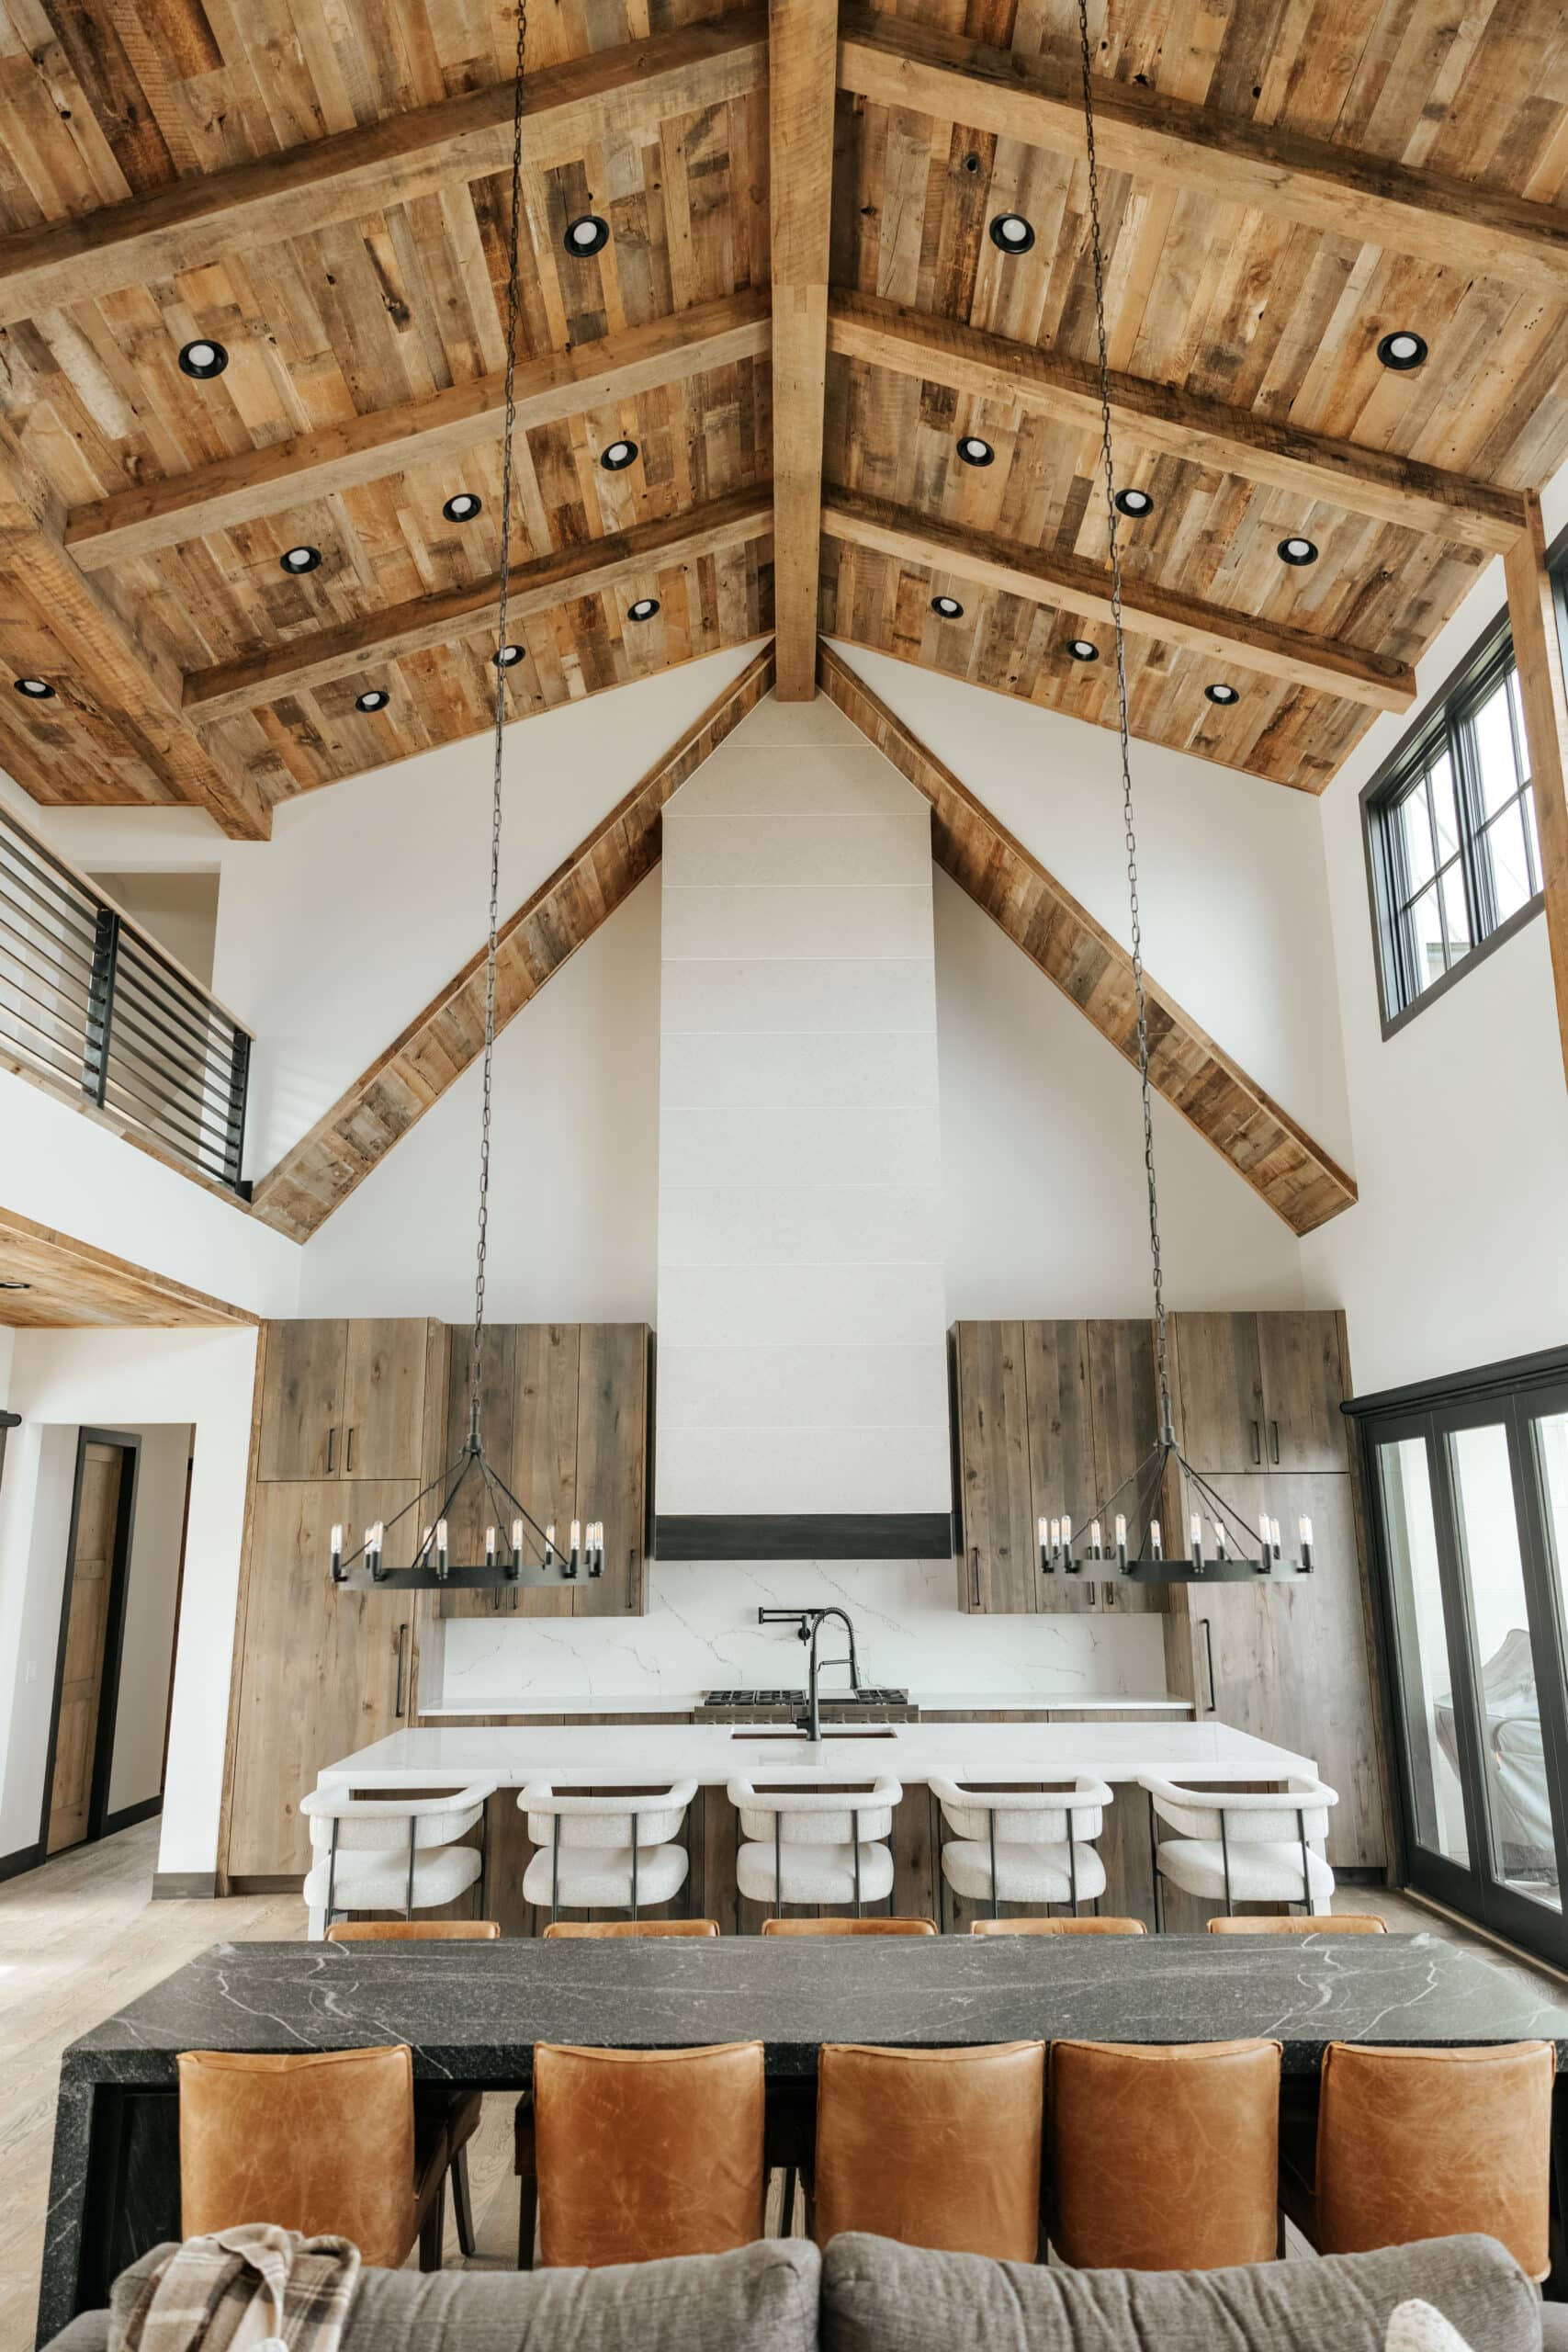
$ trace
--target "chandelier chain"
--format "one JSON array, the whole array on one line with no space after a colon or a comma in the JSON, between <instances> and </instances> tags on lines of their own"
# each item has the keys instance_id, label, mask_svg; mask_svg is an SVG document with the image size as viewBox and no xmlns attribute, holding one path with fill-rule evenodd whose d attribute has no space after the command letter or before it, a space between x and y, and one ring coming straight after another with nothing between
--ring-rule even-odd
<instances>
[{"instance_id":1,"label":"chandelier chain","mask_svg":"<svg viewBox=\"0 0 1568 2352\"><path fill-rule=\"evenodd\" d=\"M1130 944L1135 1003L1137 1061L1140 1083L1162 1437L1171 1439L1173 1427L1149 1071L1149 1036L1143 959L1137 851L1130 763L1130 738L1121 565L1111 439L1111 413L1105 304L1103 248L1095 131L1088 0L1077 0L1101 433L1100 462L1105 490L1117 690L1124 836L1130 909Z\"/></svg>"},{"instance_id":2,"label":"chandelier chain","mask_svg":"<svg viewBox=\"0 0 1568 2352\"><path fill-rule=\"evenodd\" d=\"M526 0L517 0L516 17L510 218L507 252L506 343L499 594L493 746L479 1171L469 1421L470 1442L478 1442L487 1263L501 841L507 668L502 657L507 639L513 484L513 444L516 415L515 376L520 318L520 242L523 199L522 166Z\"/></svg>"}]
</instances>

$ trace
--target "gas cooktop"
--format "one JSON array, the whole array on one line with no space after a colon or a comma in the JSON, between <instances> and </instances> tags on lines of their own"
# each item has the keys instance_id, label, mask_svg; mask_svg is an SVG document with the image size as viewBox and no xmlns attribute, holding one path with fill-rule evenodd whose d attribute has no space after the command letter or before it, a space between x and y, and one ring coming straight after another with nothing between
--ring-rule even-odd
<instances>
[{"instance_id":1,"label":"gas cooktop","mask_svg":"<svg viewBox=\"0 0 1568 2352\"><path fill-rule=\"evenodd\" d=\"M793 1705L804 1708L807 1701L807 1691L796 1689L739 1689L710 1690L704 1694L703 1705L709 1707L740 1707ZM824 1690L819 1694L822 1707L844 1707L904 1706L909 1702L907 1690L874 1686L853 1691Z\"/></svg>"}]
</instances>

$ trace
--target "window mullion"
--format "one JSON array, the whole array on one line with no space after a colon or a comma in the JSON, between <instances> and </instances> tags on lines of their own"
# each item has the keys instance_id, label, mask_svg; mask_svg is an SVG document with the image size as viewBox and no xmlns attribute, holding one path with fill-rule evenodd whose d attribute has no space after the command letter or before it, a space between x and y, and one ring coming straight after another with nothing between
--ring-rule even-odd
<instances>
[{"instance_id":1,"label":"window mullion","mask_svg":"<svg viewBox=\"0 0 1568 2352\"><path fill-rule=\"evenodd\" d=\"M1459 857L1464 880L1472 945L1478 945L1497 925L1489 854L1481 841L1481 797L1478 757L1475 750L1472 718L1468 712L1450 726L1459 835Z\"/></svg>"}]
</instances>

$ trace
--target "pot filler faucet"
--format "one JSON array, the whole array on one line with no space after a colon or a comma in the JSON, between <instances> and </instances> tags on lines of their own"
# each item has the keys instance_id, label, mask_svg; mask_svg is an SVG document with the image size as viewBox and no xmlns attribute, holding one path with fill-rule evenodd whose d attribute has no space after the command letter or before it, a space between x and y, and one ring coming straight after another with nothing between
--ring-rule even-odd
<instances>
[{"instance_id":1,"label":"pot filler faucet","mask_svg":"<svg viewBox=\"0 0 1568 2352\"><path fill-rule=\"evenodd\" d=\"M807 1713L797 1720L796 1728L807 1731L813 1742L821 1737L818 1689L820 1666L844 1664L850 1668L852 1696L860 1689L853 1625L848 1612L837 1607L758 1609L758 1623L795 1623L799 1641L809 1645ZM847 1657L819 1660L818 1646L821 1625L827 1618L838 1618L844 1629L850 1645Z\"/></svg>"}]
</instances>

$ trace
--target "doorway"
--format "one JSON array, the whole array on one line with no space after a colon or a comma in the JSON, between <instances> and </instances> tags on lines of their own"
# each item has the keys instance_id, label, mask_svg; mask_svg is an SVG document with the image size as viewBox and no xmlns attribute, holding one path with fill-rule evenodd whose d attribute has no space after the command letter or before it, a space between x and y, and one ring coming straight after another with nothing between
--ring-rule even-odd
<instances>
[{"instance_id":1,"label":"doorway","mask_svg":"<svg viewBox=\"0 0 1568 2352\"><path fill-rule=\"evenodd\" d=\"M1568 1963L1563 1894L1568 1866L1568 1368L1555 1357L1491 1370L1438 1393L1372 1401L1361 1423L1402 1802L1407 1883L1561 1968Z\"/></svg>"},{"instance_id":2,"label":"doorway","mask_svg":"<svg viewBox=\"0 0 1568 2352\"><path fill-rule=\"evenodd\" d=\"M78 1435L39 1835L40 1860L102 1837L107 1812L141 1441L135 1435L83 1427Z\"/></svg>"}]
</instances>

